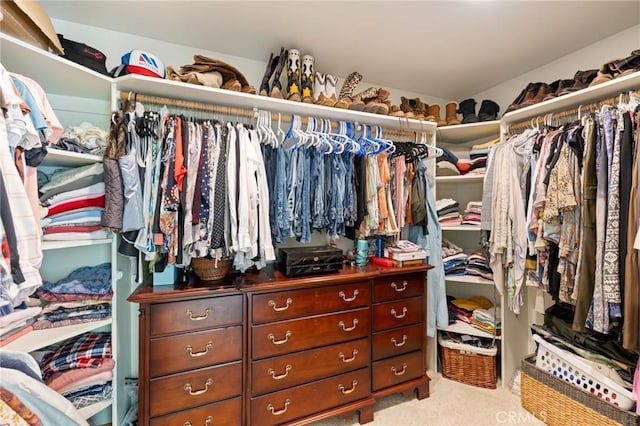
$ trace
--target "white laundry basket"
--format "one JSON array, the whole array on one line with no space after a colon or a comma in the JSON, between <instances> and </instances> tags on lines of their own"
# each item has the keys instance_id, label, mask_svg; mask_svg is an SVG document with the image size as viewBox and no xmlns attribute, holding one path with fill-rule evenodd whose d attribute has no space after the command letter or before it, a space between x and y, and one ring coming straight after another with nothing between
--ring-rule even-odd
<instances>
[{"instance_id":1,"label":"white laundry basket","mask_svg":"<svg viewBox=\"0 0 640 426\"><path fill-rule=\"evenodd\" d=\"M635 402L631 392L609 378L585 362L578 356L554 346L538 335L532 337L539 344L536 358L536 366L548 372L556 377L574 385L613 405L625 410L629 410L633 407Z\"/></svg>"}]
</instances>

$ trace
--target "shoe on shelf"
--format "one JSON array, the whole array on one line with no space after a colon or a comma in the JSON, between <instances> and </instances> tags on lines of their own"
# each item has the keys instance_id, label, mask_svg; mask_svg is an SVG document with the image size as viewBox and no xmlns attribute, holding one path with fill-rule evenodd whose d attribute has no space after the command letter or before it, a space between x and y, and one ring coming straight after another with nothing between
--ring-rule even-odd
<instances>
[{"instance_id":1,"label":"shoe on shelf","mask_svg":"<svg viewBox=\"0 0 640 426\"><path fill-rule=\"evenodd\" d=\"M309 55L304 55L302 59L301 82L301 92L302 102L307 103L313 103L313 99L314 79L315 78L314 71L314 60L313 56Z\"/></svg>"},{"instance_id":2,"label":"shoe on shelf","mask_svg":"<svg viewBox=\"0 0 640 426\"><path fill-rule=\"evenodd\" d=\"M424 120L426 116L427 105L421 101L419 97L415 97L417 98L409 99L408 101L414 115L414 118L420 120Z\"/></svg>"},{"instance_id":3,"label":"shoe on shelf","mask_svg":"<svg viewBox=\"0 0 640 426\"><path fill-rule=\"evenodd\" d=\"M282 85L280 80L281 74L284 68L288 56L288 52L282 47L278 58L278 62L273 76L273 80L269 96L275 98L283 99L282 90Z\"/></svg>"},{"instance_id":4,"label":"shoe on shelf","mask_svg":"<svg viewBox=\"0 0 640 426\"><path fill-rule=\"evenodd\" d=\"M636 49L627 57L614 62L611 67L618 72L616 78L631 74L640 71L640 49Z\"/></svg>"},{"instance_id":5,"label":"shoe on shelf","mask_svg":"<svg viewBox=\"0 0 640 426\"><path fill-rule=\"evenodd\" d=\"M333 106L338 108L347 109L351 103L351 97L354 91L357 86L362 80L363 76L357 72L353 72L348 75L343 84L339 94L337 102Z\"/></svg>"},{"instance_id":6,"label":"shoe on shelf","mask_svg":"<svg viewBox=\"0 0 640 426\"><path fill-rule=\"evenodd\" d=\"M319 98L318 104L325 106L334 106L337 101L336 88L337 78L330 74L324 74L324 83L325 81L324 90L324 99Z\"/></svg>"},{"instance_id":7,"label":"shoe on shelf","mask_svg":"<svg viewBox=\"0 0 640 426\"><path fill-rule=\"evenodd\" d=\"M326 94L325 89L326 85L325 80L325 74L317 72L315 74L314 83L313 96L313 100L315 104L319 104L326 99Z\"/></svg>"},{"instance_id":8,"label":"shoe on shelf","mask_svg":"<svg viewBox=\"0 0 640 426\"><path fill-rule=\"evenodd\" d=\"M401 101L400 108L406 118L416 118L416 115L414 114L412 106L410 104L410 99L403 96L401 96Z\"/></svg>"},{"instance_id":9,"label":"shoe on shelf","mask_svg":"<svg viewBox=\"0 0 640 426\"><path fill-rule=\"evenodd\" d=\"M457 125L461 124L460 120L458 119L457 112L457 104L454 102L449 102L451 103L447 103L445 107L446 125Z\"/></svg>"},{"instance_id":10,"label":"shoe on shelf","mask_svg":"<svg viewBox=\"0 0 640 426\"><path fill-rule=\"evenodd\" d=\"M405 114L398 105L391 104L388 100L389 104L389 114L387 115L398 117L405 117Z\"/></svg>"},{"instance_id":11,"label":"shoe on shelf","mask_svg":"<svg viewBox=\"0 0 640 426\"><path fill-rule=\"evenodd\" d=\"M378 89L374 87L369 87L369 88L352 96L351 97L351 102L348 109L358 111L363 111L365 107L366 102L377 97L378 93Z\"/></svg>"},{"instance_id":12,"label":"shoe on shelf","mask_svg":"<svg viewBox=\"0 0 640 426\"><path fill-rule=\"evenodd\" d=\"M259 91L259 95L264 96L268 96L270 91L270 87L269 82L273 74L277 67L279 61L279 57L275 57L272 52L269 59L267 63L267 67L265 71Z\"/></svg>"},{"instance_id":13,"label":"shoe on shelf","mask_svg":"<svg viewBox=\"0 0 640 426\"><path fill-rule=\"evenodd\" d=\"M464 100L459 103L457 113L462 114L463 118L461 124L466 124L479 122L479 119L475 112L476 102L472 97L468 99Z\"/></svg>"},{"instance_id":14,"label":"shoe on shelf","mask_svg":"<svg viewBox=\"0 0 640 426\"><path fill-rule=\"evenodd\" d=\"M289 49L287 63L287 99L294 101L301 101L301 94L300 90L301 80L300 57L300 52L296 49Z\"/></svg>"},{"instance_id":15,"label":"shoe on shelf","mask_svg":"<svg viewBox=\"0 0 640 426\"><path fill-rule=\"evenodd\" d=\"M559 93L567 88L572 86L574 84L574 80L570 79L560 79L555 81L550 84L551 92L542 100L546 101L557 97Z\"/></svg>"},{"instance_id":16,"label":"shoe on shelf","mask_svg":"<svg viewBox=\"0 0 640 426\"><path fill-rule=\"evenodd\" d=\"M598 74L598 70L592 69L594 70L577 71L573 78L574 82L571 86L564 89L558 92L558 96L562 96L580 90L587 88L595 78Z\"/></svg>"},{"instance_id":17,"label":"shoe on shelf","mask_svg":"<svg viewBox=\"0 0 640 426\"><path fill-rule=\"evenodd\" d=\"M390 93L387 89L380 88L376 90L376 96L365 101L364 111L366 112L384 115L387 115L389 112L389 107L387 104Z\"/></svg>"},{"instance_id":18,"label":"shoe on shelf","mask_svg":"<svg viewBox=\"0 0 640 426\"><path fill-rule=\"evenodd\" d=\"M540 82L542 83L537 83L537 89L534 94L533 90L528 92L524 100L520 105L521 108L536 104L542 102L546 96L553 92L551 88L548 84Z\"/></svg>"},{"instance_id":19,"label":"shoe on shelf","mask_svg":"<svg viewBox=\"0 0 640 426\"><path fill-rule=\"evenodd\" d=\"M478 117L481 122L488 121L496 120L499 110L499 105L495 102L491 100L483 100L479 110Z\"/></svg>"},{"instance_id":20,"label":"shoe on shelf","mask_svg":"<svg viewBox=\"0 0 640 426\"><path fill-rule=\"evenodd\" d=\"M440 106L436 104L429 105L426 111L426 115L427 117L431 116L438 126L443 127L441 126L446 126L447 124L446 120L441 118L440 113Z\"/></svg>"}]
</instances>

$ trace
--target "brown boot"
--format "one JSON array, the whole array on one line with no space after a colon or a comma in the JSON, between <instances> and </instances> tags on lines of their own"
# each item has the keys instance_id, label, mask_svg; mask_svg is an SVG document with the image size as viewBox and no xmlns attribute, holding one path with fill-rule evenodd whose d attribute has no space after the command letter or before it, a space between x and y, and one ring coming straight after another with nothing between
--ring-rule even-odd
<instances>
[{"instance_id":1,"label":"brown boot","mask_svg":"<svg viewBox=\"0 0 640 426\"><path fill-rule=\"evenodd\" d=\"M445 111L446 109L446 125L457 125L461 124L459 118L458 120L457 111L457 105L454 101L450 103L446 104Z\"/></svg>"},{"instance_id":2,"label":"brown boot","mask_svg":"<svg viewBox=\"0 0 640 426\"><path fill-rule=\"evenodd\" d=\"M416 98L412 99L409 99L409 104L414 114L414 118L420 120L424 120L427 106L419 99L421 98Z\"/></svg>"},{"instance_id":3,"label":"brown boot","mask_svg":"<svg viewBox=\"0 0 640 426\"><path fill-rule=\"evenodd\" d=\"M369 99L366 103L364 107L364 111L371 113L386 115L389 113L389 108L385 101L387 101L390 94L388 90L382 88L378 88L376 92L377 94L375 98Z\"/></svg>"},{"instance_id":4,"label":"brown boot","mask_svg":"<svg viewBox=\"0 0 640 426\"><path fill-rule=\"evenodd\" d=\"M428 116L432 116L437 124L437 126L446 126L447 124L446 120L443 120L440 116L440 106L436 104L432 104L434 105L430 105L427 109L426 115Z\"/></svg>"},{"instance_id":5,"label":"brown boot","mask_svg":"<svg viewBox=\"0 0 640 426\"><path fill-rule=\"evenodd\" d=\"M406 118L414 118L416 117L410 104L410 99L403 96L401 96L401 103L400 108Z\"/></svg>"},{"instance_id":6,"label":"brown boot","mask_svg":"<svg viewBox=\"0 0 640 426\"><path fill-rule=\"evenodd\" d=\"M389 115L392 116L401 117L405 117L405 113L403 112L399 106L395 105L390 105L389 110Z\"/></svg>"},{"instance_id":7,"label":"brown boot","mask_svg":"<svg viewBox=\"0 0 640 426\"><path fill-rule=\"evenodd\" d=\"M363 111L365 108L365 104L369 101L376 98L378 94L378 89L371 87L351 97L351 103L348 108L349 109L357 111Z\"/></svg>"}]
</instances>

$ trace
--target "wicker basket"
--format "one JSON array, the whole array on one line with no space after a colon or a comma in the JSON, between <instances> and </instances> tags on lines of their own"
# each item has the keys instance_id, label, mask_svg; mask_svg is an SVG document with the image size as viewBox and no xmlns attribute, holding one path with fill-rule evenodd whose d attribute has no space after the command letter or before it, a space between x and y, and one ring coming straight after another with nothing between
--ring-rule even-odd
<instances>
[{"instance_id":1,"label":"wicker basket","mask_svg":"<svg viewBox=\"0 0 640 426\"><path fill-rule=\"evenodd\" d=\"M521 369L521 400L522 406L536 417L550 426L581 425L597 425L602 426L625 425L640 425L639 417L633 412L623 410L608 403L587 392L551 375L535 366L535 358L531 357L522 361Z\"/></svg>"},{"instance_id":2,"label":"wicker basket","mask_svg":"<svg viewBox=\"0 0 640 426\"><path fill-rule=\"evenodd\" d=\"M438 338L442 364L442 375L446 378L463 383L483 388L495 389L497 380L496 368L497 348L495 346L491 349L485 349L457 343L451 341L442 336Z\"/></svg>"},{"instance_id":3,"label":"wicker basket","mask_svg":"<svg viewBox=\"0 0 640 426\"><path fill-rule=\"evenodd\" d=\"M191 258L191 266L195 275L203 281L218 281L224 279L231 268L234 259L220 259L218 260L206 258Z\"/></svg>"}]
</instances>

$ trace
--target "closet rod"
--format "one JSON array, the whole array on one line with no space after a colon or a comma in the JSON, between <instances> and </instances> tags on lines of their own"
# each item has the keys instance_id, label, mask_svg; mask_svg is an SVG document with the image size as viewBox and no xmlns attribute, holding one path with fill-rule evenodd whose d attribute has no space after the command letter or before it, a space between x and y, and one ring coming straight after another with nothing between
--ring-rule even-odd
<instances>
[{"instance_id":1,"label":"closet rod","mask_svg":"<svg viewBox=\"0 0 640 426\"><path fill-rule=\"evenodd\" d=\"M133 102L135 100L145 103L170 106L204 112L220 113L229 116L255 118L257 110L251 109L238 108L227 106L203 103L163 97L134 93L120 92L120 100ZM387 128L382 125L383 137L400 137L413 139L418 139L421 132L410 130ZM291 114L280 114L280 121L288 123L291 121ZM278 113L271 112L271 118L273 122L279 120ZM339 124L335 121L331 121L331 125L335 130ZM308 120L306 117L301 117L303 126L307 124ZM424 133L431 137L432 133L425 131Z\"/></svg>"},{"instance_id":2,"label":"closet rod","mask_svg":"<svg viewBox=\"0 0 640 426\"><path fill-rule=\"evenodd\" d=\"M580 105L576 107L542 116L538 116L530 120L519 122L509 126L508 131L510 134L515 130L523 130L537 123L544 123L546 119L550 120L559 126L560 125L578 119L578 116L582 117L586 114L599 111L603 106L607 105L611 106L617 104L622 100L628 102L630 95L640 95L640 90L637 91L633 91L625 92L615 96L587 104Z\"/></svg>"}]
</instances>

